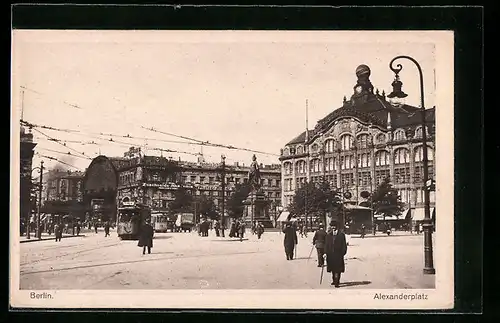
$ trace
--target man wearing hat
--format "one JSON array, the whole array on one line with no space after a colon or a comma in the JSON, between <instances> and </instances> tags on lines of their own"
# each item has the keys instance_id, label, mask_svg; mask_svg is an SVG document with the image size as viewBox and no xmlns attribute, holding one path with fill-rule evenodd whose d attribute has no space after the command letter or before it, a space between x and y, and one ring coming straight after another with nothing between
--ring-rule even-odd
<instances>
[{"instance_id":1,"label":"man wearing hat","mask_svg":"<svg viewBox=\"0 0 500 323\"><path fill-rule=\"evenodd\" d=\"M319 224L319 228L315 233L313 239L313 245L316 247L318 259L318 267L323 267L324 263L325 246L325 242L327 234L324 228L323 224Z\"/></svg>"},{"instance_id":2,"label":"man wearing hat","mask_svg":"<svg viewBox=\"0 0 500 323\"><path fill-rule=\"evenodd\" d=\"M285 228L283 229L284 237L284 246L287 259L288 260L293 260L295 245L298 244L298 238L296 232L296 231L292 226L290 222L287 222Z\"/></svg>"},{"instance_id":3,"label":"man wearing hat","mask_svg":"<svg viewBox=\"0 0 500 323\"><path fill-rule=\"evenodd\" d=\"M147 248L148 254L152 253L151 252L151 248L153 247L153 240L154 230L151 224L150 219L146 219L141 229L138 244L139 247L143 247L143 254L145 254Z\"/></svg>"},{"instance_id":4,"label":"man wearing hat","mask_svg":"<svg viewBox=\"0 0 500 323\"><path fill-rule=\"evenodd\" d=\"M327 266L327 272L332 272L332 281L331 285L334 285L337 289L339 286L341 273L345 272L345 268L344 257L347 251L347 247L345 234L337 228L337 223L332 221L331 227L328 231L325 241L325 250Z\"/></svg>"}]
</instances>

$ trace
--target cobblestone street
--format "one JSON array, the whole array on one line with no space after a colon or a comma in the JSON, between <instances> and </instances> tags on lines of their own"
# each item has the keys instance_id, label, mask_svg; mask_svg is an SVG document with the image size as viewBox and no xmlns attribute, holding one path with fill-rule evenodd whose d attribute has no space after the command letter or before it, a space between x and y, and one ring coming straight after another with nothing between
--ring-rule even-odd
<instances>
[{"instance_id":1,"label":"cobblestone street","mask_svg":"<svg viewBox=\"0 0 500 323\"><path fill-rule=\"evenodd\" d=\"M194 233L156 233L152 254L142 255L142 248L137 247L137 241L120 241L114 232L107 238L101 230L98 234L88 232L82 237L63 238L62 242L51 240L20 244L21 262L20 288L33 290L92 289L110 290L118 289L330 289L331 275L324 270L323 281L320 285L321 268L317 268L316 251L308 258L312 245L312 234L307 238L300 238L295 260L286 261L282 243L283 235L278 232L266 232L261 240L249 233L241 243L238 239L218 238L211 231L209 237L201 237ZM393 288L434 288L434 276L422 275L423 261L423 236L397 232L390 236L383 235L369 236L362 240L356 236L351 237L346 258L346 272L342 277L341 287L370 289Z\"/></svg>"}]
</instances>

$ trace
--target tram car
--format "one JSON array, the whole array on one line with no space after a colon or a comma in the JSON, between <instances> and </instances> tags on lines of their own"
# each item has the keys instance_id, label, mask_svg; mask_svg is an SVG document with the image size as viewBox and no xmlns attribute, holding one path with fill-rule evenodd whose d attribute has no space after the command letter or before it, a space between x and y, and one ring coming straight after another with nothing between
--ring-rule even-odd
<instances>
[{"instance_id":1,"label":"tram car","mask_svg":"<svg viewBox=\"0 0 500 323\"><path fill-rule=\"evenodd\" d=\"M155 212L151 214L152 224L155 232L168 232L168 230L174 231L175 221L172 221L170 216L167 213L163 212Z\"/></svg>"},{"instance_id":2,"label":"tram car","mask_svg":"<svg viewBox=\"0 0 500 323\"><path fill-rule=\"evenodd\" d=\"M123 202L121 206L118 208L117 225L117 233L119 238L123 240L137 240L139 237L141 228L143 224L146 220L151 220L151 210L148 206L141 204L133 202Z\"/></svg>"}]
</instances>

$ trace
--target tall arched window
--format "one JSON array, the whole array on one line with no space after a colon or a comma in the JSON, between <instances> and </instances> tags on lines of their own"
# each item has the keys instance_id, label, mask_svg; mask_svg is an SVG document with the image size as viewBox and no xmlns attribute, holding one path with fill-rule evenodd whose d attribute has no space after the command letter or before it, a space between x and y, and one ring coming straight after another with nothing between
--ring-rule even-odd
<instances>
[{"instance_id":1,"label":"tall arched window","mask_svg":"<svg viewBox=\"0 0 500 323\"><path fill-rule=\"evenodd\" d=\"M362 134L357 137L357 147L360 148L367 148L369 143L369 138L368 134Z\"/></svg>"},{"instance_id":2,"label":"tall arched window","mask_svg":"<svg viewBox=\"0 0 500 323\"><path fill-rule=\"evenodd\" d=\"M292 174L292 164L289 162L285 162L283 165L284 170L284 174L287 175L288 175Z\"/></svg>"},{"instance_id":3,"label":"tall arched window","mask_svg":"<svg viewBox=\"0 0 500 323\"><path fill-rule=\"evenodd\" d=\"M354 168L355 164L354 156L350 155L348 156L341 156L340 161L341 170L342 169L350 169Z\"/></svg>"},{"instance_id":4,"label":"tall arched window","mask_svg":"<svg viewBox=\"0 0 500 323\"><path fill-rule=\"evenodd\" d=\"M399 148L395 150L394 155L394 163L397 164L405 164L410 162L409 153L408 149L404 148Z\"/></svg>"},{"instance_id":5,"label":"tall arched window","mask_svg":"<svg viewBox=\"0 0 500 323\"><path fill-rule=\"evenodd\" d=\"M406 139L406 135L403 129L399 129L394 132L394 140L397 141L404 141Z\"/></svg>"},{"instance_id":6,"label":"tall arched window","mask_svg":"<svg viewBox=\"0 0 500 323\"><path fill-rule=\"evenodd\" d=\"M365 168L370 166L370 156L368 153L358 154L358 167L361 168Z\"/></svg>"},{"instance_id":7,"label":"tall arched window","mask_svg":"<svg viewBox=\"0 0 500 323\"><path fill-rule=\"evenodd\" d=\"M302 146L298 146L296 149L296 153L299 154L303 154L304 150Z\"/></svg>"},{"instance_id":8,"label":"tall arched window","mask_svg":"<svg viewBox=\"0 0 500 323\"><path fill-rule=\"evenodd\" d=\"M350 150L352 147L353 142L353 138L351 135L345 134L340 138L341 142L341 149L344 150Z\"/></svg>"},{"instance_id":9,"label":"tall arched window","mask_svg":"<svg viewBox=\"0 0 500 323\"><path fill-rule=\"evenodd\" d=\"M311 165L310 165L311 167L310 168L311 172L317 173L320 172L321 169L320 164L320 160L318 159L314 159L310 161Z\"/></svg>"},{"instance_id":10,"label":"tall arched window","mask_svg":"<svg viewBox=\"0 0 500 323\"><path fill-rule=\"evenodd\" d=\"M419 146L415 149L415 153L414 160L416 162L422 162L423 160L423 146ZM428 147L427 148L427 157L429 161L432 161L434 156L433 157L433 152L432 148Z\"/></svg>"},{"instance_id":11,"label":"tall arched window","mask_svg":"<svg viewBox=\"0 0 500 323\"><path fill-rule=\"evenodd\" d=\"M333 139L329 139L325 141L325 152L334 152L334 141Z\"/></svg>"},{"instance_id":12,"label":"tall arched window","mask_svg":"<svg viewBox=\"0 0 500 323\"><path fill-rule=\"evenodd\" d=\"M296 162L296 172L299 174L305 174L306 172L306 162L304 160L300 160Z\"/></svg>"},{"instance_id":13,"label":"tall arched window","mask_svg":"<svg viewBox=\"0 0 500 323\"><path fill-rule=\"evenodd\" d=\"M422 126L418 126L415 131L415 136L413 137L418 138L422 138ZM428 135L429 134L428 127L426 127L426 135Z\"/></svg>"},{"instance_id":14,"label":"tall arched window","mask_svg":"<svg viewBox=\"0 0 500 323\"><path fill-rule=\"evenodd\" d=\"M335 164L335 159L334 157L330 157L325 159L325 170L328 171L334 171L336 169Z\"/></svg>"},{"instance_id":15,"label":"tall arched window","mask_svg":"<svg viewBox=\"0 0 500 323\"><path fill-rule=\"evenodd\" d=\"M375 165L378 166L389 165L390 163L389 156L390 156L388 151L382 150L381 151L377 151L375 155Z\"/></svg>"}]
</instances>

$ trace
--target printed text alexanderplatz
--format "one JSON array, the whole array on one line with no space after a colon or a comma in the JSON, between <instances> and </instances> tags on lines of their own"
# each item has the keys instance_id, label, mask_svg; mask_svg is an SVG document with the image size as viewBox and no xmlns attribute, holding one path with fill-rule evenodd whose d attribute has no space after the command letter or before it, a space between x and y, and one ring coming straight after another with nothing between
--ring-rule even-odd
<instances>
[{"instance_id":1,"label":"printed text alexanderplatz","mask_svg":"<svg viewBox=\"0 0 500 323\"><path fill-rule=\"evenodd\" d=\"M387 294L381 293L377 293L374 295L374 299L385 300L411 300L409 301L418 300L426 300L428 299L428 295L423 293L414 293L410 294L400 293L395 293Z\"/></svg>"}]
</instances>

